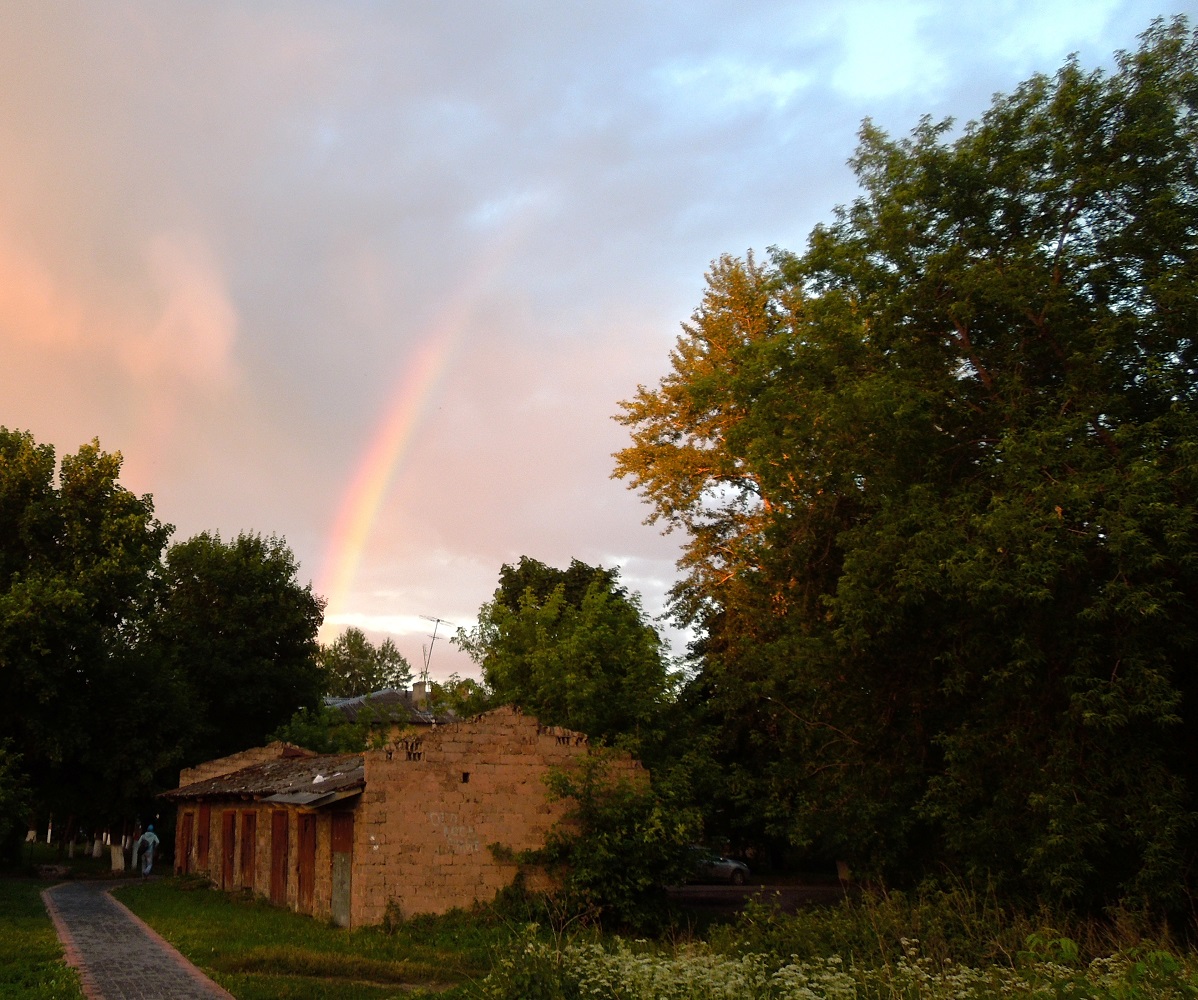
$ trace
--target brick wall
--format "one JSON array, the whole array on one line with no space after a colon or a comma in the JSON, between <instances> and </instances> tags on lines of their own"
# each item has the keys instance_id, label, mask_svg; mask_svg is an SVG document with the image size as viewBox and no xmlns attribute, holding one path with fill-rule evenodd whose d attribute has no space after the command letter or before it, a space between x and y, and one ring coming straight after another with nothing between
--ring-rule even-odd
<instances>
[{"instance_id":1,"label":"brick wall","mask_svg":"<svg viewBox=\"0 0 1198 1000\"><path fill-rule=\"evenodd\" d=\"M426 730L392 750L370 750L365 756L365 790L356 813L351 911L353 925L379 923L392 901L403 915L440 912L490 899L516 877L518 865L496 859L488 845L499 844L513 853L537 848L567 809L567 803L548 801L544 779L551 766L566 766L587 753L586 736L569 730L545 726L509 707L470 720ZM640 765L627 757L622 764L632 774Z\"/></svg>"}]
</instances>

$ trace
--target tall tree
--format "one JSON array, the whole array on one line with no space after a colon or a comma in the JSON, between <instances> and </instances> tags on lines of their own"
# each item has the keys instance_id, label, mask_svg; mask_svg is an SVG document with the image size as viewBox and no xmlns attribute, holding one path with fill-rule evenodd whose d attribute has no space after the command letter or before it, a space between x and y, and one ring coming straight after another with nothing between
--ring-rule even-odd
<instances>
[{"instance_id":1,"label":"tall tree","mask_svg":"<svg viewBox=\"0 0 1198 1000\"><path fill-rule=\"evenodd\" d=\"M571 727L594 737L639 748L670 696L672 681L662 643L655 629L646 622L637 597L618 585L618 571L591 567L576 560L564 571L525 557L515 567L504 565L495 598L480 610L478 626L471 630L459 630L453 641L479 664L491 703L513 703L536 715L543 722Z\"/></svg>"},{"instance_id":2,"label":"tall tree","mask_svg":"<svg viewBox=\"0 0 1198 1000\"><path fill-rule=\"evenodd\" d=\"M170 676L141 671L131 652L148 606L161 552L172 529L156 520L150 496L136 496L119 484L121 454L103 452L96 441L63 458L57 476L54 449L36 443L30 434L0 428L0 731L12 739L39 805L64 816L86 812L97 818L120 812L129 801L151 791L154 771L173 762L178 740L170 737L182 714Z\"/></svg>"},{"instance_id":3,"label":"tall tree","mask_svg":"<svg viewBox=\"0 0 1198 1000\"><path fill-rule=\"evenodd\" d=\"M319 661L325 673L326 694L349 698L387 688L404 689L411 683L413 674L410 664L389 637L376 647L361 629L350 626L331 643L320 648Z\"/></svg>"},{"instance_id":4,"label":"tall tree","mask_svg":"<svg viewBox=\"0 0 1198 1000\"><path fill-rule=\"evenodd\" d=\"M674 612L700 629L701 668L692 695L709 699L731 781L722 811L790 841L890 872L916 872L929 856L1064 899L1177 901L1193 879L1198 676L1191 665L1198 632L1198 158L1198 41L1184 21L1157 22L1110 76L1068 63L1053 78L1036 76L950 140L951 124L925 121L899 142L866 122L853 164L865 193L813 234L806 253L773 252L767 264L723 258L712 269L703 303L681 335L666 379L622 405L634 442L617 455L617 470L653 504L653 516L689 534Z\"/></svg>"},{"instance_id":5,"label":"tall tree","mask_svg":"<svg viewBox=\"0 0 1198 1000\"><path fill-rule=\"evenodd\" d=\"M317 632L323 619L323 601L297 579L298 563L282 538L243 533L227 544L216 534L203 533L168 549L160 602L149 622L148 638L162 667L185 679L193 709L194 728L187 742L187 758L193 762L213 758L255 745L304 707L316 708L323 693L324 675L318 662Z\"/></svg>"}]
</instances>

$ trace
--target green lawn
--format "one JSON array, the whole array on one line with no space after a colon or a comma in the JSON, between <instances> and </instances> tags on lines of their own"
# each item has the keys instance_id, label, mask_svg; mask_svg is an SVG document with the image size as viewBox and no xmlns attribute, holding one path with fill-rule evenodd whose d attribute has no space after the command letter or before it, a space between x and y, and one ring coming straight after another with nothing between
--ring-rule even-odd
<instances>
[{"instance_id":1,"label":"green lawn","mask_svg":"<svg viewBox=\"0 0 1198 1000\"><path fill-rule=\"evenodd\" d=\"M460 914L410 920L390 930L376 926L348 931L253 900L209 889L196 881L172 878L121 887L116 896L215 980L241 1000L336 997L351 1000L380 1000L387 997L464 996L470 983L486 976L494 956L512 937L504 925Z\"/></svg>"},{"instance_id":2,"label":"green lawn","mask_svg":"<svg viewBox=\"0 0 1198 1000\"><path fill-rule=\"evenodd\" d=\"M32 1000L72 1000L83 997L76 973L65 963L55 930L40 897L41 890L52 883L23 879L0 879L0 997L20 997Z\"/></svg>"}]
</instances>

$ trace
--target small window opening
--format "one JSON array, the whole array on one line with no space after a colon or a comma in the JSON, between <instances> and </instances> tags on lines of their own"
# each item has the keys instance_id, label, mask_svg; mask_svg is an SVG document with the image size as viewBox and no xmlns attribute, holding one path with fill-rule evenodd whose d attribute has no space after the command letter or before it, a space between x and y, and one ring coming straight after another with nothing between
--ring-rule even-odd
<instances>
[{"instance_id":1,"label":"small window opening","mask_svg":"<svg viewBox=\"0 0 1198 1000\"><path fill-rule=\"evenodd\" d=\"M462 777L461 779L462 783L468 783L470 778L470 772L462 772Z\"/></svg>"}]
</instances>

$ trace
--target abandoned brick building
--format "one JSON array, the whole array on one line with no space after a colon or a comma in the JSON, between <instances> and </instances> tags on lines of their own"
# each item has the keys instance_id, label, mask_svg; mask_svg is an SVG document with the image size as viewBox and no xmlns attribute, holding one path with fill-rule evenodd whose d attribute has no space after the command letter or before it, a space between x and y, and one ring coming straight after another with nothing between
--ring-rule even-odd
<instances>
[{"instance_id":1,"label":"abandoned brick building","mask_svg":"<svg viewBox=\"0 0 1198 1000\"><path fill-rule=\"evenodd\" d=\"M511 854L540 847L548 831L567 811L567 803L549 800L544 780L551 767L566 766L588 752L585 735L545 725L508 707L468 720L414 730L391 746L348 755L320 756L281 742L253 749L183 771L179 788L163 795L177 804L176 871L206 873L213 884L228 890L249 890L295 910L353 927L381 922L391 905L404 915L436 913L490 899L516 877L518 867ZM631 774L640 766L630 759L622 764Z\"/></svg>"}]
</instances>

